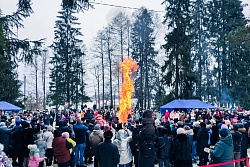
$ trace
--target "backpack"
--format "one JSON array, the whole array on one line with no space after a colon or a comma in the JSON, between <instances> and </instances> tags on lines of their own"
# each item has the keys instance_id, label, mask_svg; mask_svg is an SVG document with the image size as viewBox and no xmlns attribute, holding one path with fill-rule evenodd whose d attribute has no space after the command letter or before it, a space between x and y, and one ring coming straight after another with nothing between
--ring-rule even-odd
<instances>
[{"instance_id":1,"label":"backpack","mask_svg":"<svg viewBox=\"0 0 250 167\"><path fill-rule=\"evenodd\" d=\"M155 154L155 149L153 141L152 141L147 140L143 142L141 146L141 152L142 156L146 158L151 157L153 157Z\"/></svg>"}]
</instances>

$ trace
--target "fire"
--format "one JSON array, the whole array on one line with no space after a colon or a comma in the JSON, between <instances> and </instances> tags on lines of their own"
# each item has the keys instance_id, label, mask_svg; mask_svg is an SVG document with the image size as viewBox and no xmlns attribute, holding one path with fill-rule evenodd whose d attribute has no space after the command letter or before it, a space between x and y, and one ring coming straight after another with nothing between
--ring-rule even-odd
<instances>
[{"instance_id":1,"label":"fire","mask_svg":"<svg viewBox=\"0 0 250 167\"><path fill-rule=\"evenodd\" d=\"M127 122L128 114L131 113L132 107L132 94L134 87L133 83L131 77L130 79L131 70L136 71L137 71L138 67L137 63L132 59L130 57L123 62L121 62L122 72L123 82L121 87L120 98L120 102L119 106L120 110L119 115L119 122L121 123L125 123Z\"/></svg>"}]
</instances>

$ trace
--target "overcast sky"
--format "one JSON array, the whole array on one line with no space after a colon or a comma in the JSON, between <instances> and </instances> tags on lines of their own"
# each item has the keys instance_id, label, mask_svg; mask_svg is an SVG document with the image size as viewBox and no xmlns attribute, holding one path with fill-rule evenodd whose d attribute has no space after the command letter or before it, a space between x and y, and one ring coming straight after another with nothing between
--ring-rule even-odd
<instances>
[{"instance_id":1,"label":"overcast sky","mask_svg":"<svg viewBox=\"0 0 250 167\"><path fill-rule=\"evenodd\" d=\"M33 5L32 6L34 13L28 18L24 19L23 25L24 23L25 28L18 30L18 37L21 39L27 38L31 40L35 40L43 38L46 38L46 45L51 45L54 35L54 28L56 17L61 8L61 0L32 0ZM87 48L91 47L92 42L91 41L96 35L98 30L102 29L103 27L107 25L115 14L121 11L131 14L135 10L129 9L119 8L95 4L94 8L79 14L79 22L82 29L84 43ZM164 11L164 5L160 5L163 0L95 0L96 3L103 3L107 4L123 6L127 7L140 8L141 6L145 6L149 9L159 11ZM0 7L2 11L2 14L10 14L16 10L16 5L19 0L0 0ZM24 74L28 75L22 66L19 69L20 80L22 80ZM244 9L245 14L250 20L250 11L249 6ZM244 3L248 3L250 6L250 0L243 0ZM162 20L164 13L158 12Z\"/></svg>"}]
</instances>

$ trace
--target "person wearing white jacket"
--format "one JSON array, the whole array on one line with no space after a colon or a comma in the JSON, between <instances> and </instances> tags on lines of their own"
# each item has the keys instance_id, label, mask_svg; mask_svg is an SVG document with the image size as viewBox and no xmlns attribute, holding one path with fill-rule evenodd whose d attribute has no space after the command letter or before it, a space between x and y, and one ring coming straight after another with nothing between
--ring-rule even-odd
<instances>
[{"instance_id":1,"label":"person wearing white jacket","mask_svg":"<svg viewBox=\"0 0 250 167\"><path fill-rule=\"evenodd\" d=\"M130 131L125 127L124 129L121 129L117 132L116 137L116 138L113 143L114 144L118 147L119 155L120 153L120 158L119 167L130 167L130 163L132 160L132 153L130 148L129 143L132 139L132 132Z\"/></svg>"},{"instance_id":2,"label":"person wearing white jacket","mask_svg":"<svg viewBox=\"0 0 250 167\"><path fill-rule=\"evenodd\" d=\"M53 131L53 127L52 126L48 126L47 129L48 130L44 132L44 140L46 143L47 147L45 155L47 157L46 162L46 166L52 166L53 156L54 152L53 151L52 144L54 137L52 131Z\"/></svg>"}]
</instances>

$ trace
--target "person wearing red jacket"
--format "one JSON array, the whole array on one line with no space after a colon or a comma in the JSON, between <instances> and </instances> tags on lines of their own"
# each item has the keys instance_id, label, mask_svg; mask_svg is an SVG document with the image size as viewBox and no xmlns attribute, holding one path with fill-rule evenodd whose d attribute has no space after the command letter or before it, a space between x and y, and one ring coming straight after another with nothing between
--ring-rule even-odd
<instances>
[{"instance_id":1,"label":"person wearing red jacket","mask_svg":"<svg viewBox=\"0 0 250 167\"><path fill-rule=\"evenodd\" d=\"M165 121L168 122L170 117L170 112L169 114L168 110L166 110L165 115Z\"/></svg>"}]
</instances>

